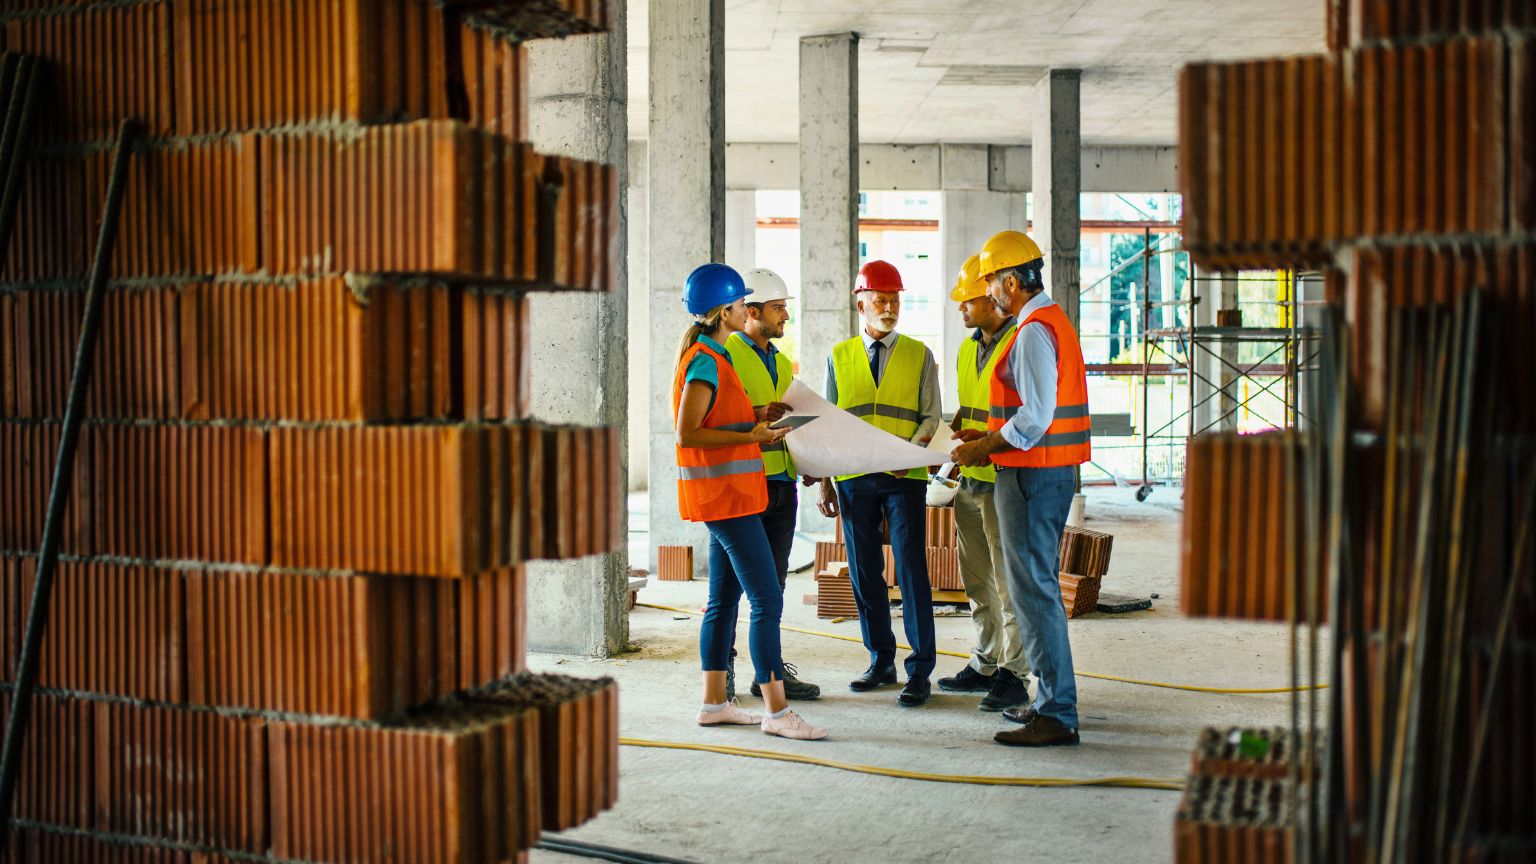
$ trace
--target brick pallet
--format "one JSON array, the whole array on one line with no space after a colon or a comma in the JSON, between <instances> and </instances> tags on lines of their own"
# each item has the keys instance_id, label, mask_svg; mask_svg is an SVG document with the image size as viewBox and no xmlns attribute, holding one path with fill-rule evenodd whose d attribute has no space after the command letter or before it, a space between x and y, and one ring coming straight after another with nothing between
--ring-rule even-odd
<instances>
[{"instance_id":1,"label":"brick pallet","mask_svg":"<svg viewBox=\"0 0 1536 864\"><path fill-rule=\"evenodd\" d=\"M14 669L83 306L83 285L111 153L101 145L126 115L141 119L149 134L131 157L105 305L22 770L8 860L224 862L223 852L278 861L521 862L542 831L573 828L617 801L617 690L612 683L526 673L524 561L601 554L621 543L617 432L528 423L527 291L607 291L614 287L619 196L613 167L537 153L526 142L527 40L603 29L607 4L588 0L253 0L92 4L16 0L0 13L0 46L46 59L51 89L23 179L12 246L0 252L0 657Z\"/></svg>"}]
</instances>

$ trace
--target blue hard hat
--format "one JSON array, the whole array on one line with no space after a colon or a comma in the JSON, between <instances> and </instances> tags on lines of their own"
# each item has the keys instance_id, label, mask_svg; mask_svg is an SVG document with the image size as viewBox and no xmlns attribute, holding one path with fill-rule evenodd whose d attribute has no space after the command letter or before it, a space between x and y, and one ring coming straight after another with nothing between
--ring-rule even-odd
<instances>
[{"instance_id":1,"label":"blue hard hat","mask_svg":"<svg viewBox=\"0 0 1536 864\"><path fill-rule=\"evenodd\" d=\"M727 305L752 293L745 285L742 276L732 267L719 263L708 263L698 267L690 273L686 280L682 299L689 313L695 315L704 315L716 307Z\"/></svg>"}]
</instances>

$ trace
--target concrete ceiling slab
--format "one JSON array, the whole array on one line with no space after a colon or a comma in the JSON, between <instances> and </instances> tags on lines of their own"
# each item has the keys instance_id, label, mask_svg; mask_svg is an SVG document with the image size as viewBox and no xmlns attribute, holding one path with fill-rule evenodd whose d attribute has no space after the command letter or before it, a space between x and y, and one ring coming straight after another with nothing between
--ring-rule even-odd
<instances>
[{"instance_id":1,"label":"concrete ceiling slab","mask_svg":"<svg viewBox=\"0 0 1536 864\"><path fill-rule=\"evenodd\" d=\"M802 36L851 30L860 34L860 138L869 143L1029 143L1033 81L1050 66L1082 68L1083 141L1088 144L1174 144L1176 139L1176 81L1178 69L1189 62L1320 52L1325 49L1324 0L843 0L726 0L726 134L729 141L792 142L798 135L798 43ZM648 108L647 1L631 0L629 10L629 126L631 138L645 139Z\"/></svg>"}]
</instances>

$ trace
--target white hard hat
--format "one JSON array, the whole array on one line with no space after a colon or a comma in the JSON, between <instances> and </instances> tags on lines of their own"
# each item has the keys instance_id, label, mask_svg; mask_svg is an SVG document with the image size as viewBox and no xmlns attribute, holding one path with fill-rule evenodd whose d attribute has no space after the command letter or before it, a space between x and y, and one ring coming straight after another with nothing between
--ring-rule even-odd
<instances>
[{"instance_id":1,"label":"white hard hat","mask_svg":"<svg viewBox=\"0 0 1536 864\"><path fill-rule=\"evenodd\" d=\"M936 475L930 478L930 484L926 487L925 502L928 507L946 507L952 504L957 494L959 485L957 481L946 479L953 467L953 463L945 463Z\"/></svg>"},{"instance_id":2,"label":"white hard hat","mask_svg":"<svg viewBox=\"0 0 1536 864\"><path fill-rule=\"evenodd\" d=\"M777 273L765 268L756 268L743 273L742 277L750 294L749 303L764 303L772 301L791 299L786 283Z\"/></svg>"}]
</instances>

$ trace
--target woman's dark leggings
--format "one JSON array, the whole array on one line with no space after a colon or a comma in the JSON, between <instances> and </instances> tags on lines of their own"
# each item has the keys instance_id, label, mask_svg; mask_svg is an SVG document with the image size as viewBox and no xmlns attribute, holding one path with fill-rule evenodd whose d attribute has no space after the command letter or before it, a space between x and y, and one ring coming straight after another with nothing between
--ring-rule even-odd
<instances>
[{"instance_id":1,"label":"woman's dark leggings","mask_svg":"<svg viewBox=\"0 0 1536 864\"><path fill-rule=\"evenodd\" d=\"M783 599L771 548L759 514L705 522L710 535L709 554L709 596L700 633L700 652L703 671L727 671L734 640L738 603L744 592L750 604L749 647L758 683L783 679L780 633Z\"/></svg>"}]
</instances>

